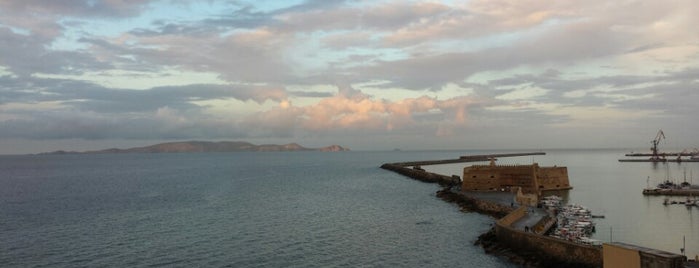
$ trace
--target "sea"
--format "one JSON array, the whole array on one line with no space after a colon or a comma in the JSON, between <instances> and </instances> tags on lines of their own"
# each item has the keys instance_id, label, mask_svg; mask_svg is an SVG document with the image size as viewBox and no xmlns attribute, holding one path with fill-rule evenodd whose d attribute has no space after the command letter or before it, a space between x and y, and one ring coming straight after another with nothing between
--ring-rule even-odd
<instances>
[{"instance_id":1,"label":"sea","mask_svg":"<svg viewBox=\"0 0 699 268\"><path fill-rule=\"evenodd\" d=\"M476 213L463 212L455 205L436 198L439 185L420 182L379 168L382 163L423 160L450 159L469 154L516 152L517 151L457 151L317 152L256 152L222 153L0 155L0 266L5 267L457 267L517 267L502 257L487 254L473 242L492 226L496 219ZM531 164L567 166L573 190L562 194L568 202L583 205L605 218L595 220L597 228L594 238L604 241L624 242L679 253L684 244L688 257L699 253L699 208L662 204L664 197L643 197L641 190L669 178L699 181L699 163L621 163L617 161L626 152L622 150L551 150L545 155L498 159L500 164ZM463 168L473 162L425 167L428 171L460 176Z\"/></svg>"}]
</instances>

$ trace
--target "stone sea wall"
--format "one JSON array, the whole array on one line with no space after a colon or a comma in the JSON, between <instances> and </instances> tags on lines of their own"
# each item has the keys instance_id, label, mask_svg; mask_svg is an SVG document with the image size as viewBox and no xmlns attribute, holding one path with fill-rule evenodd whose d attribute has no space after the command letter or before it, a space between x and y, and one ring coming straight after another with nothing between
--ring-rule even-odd
<instances>
[{"instance_id":1,"label":"stone sea wall","mask_svg":"<svg viewBox=\"0 0 699 268\"><path fill-rule=\"evenodd\" d=\"M489 215L495 218L501 218L506 216L513 211L512 207L467 196L454 192L450 188L445 188L436 192L436 196L448 202L457 204L463 211L476 212L483 214Z\"/></svg>"},{"instance_id":2,"label":"stone sea wall","mask_svg":"<svg viewBox=\"0 0 699 268\"><path fill-rule=\"evenodd\" d=\"M526 232L512 228L503 221L497 221L495 227L495 232L498 242L502 244L507 245L512 249L539 252L545 263L555 263L560 267L602 267L602 248L575 243L564 240L542 235Z\"/></svg>"},{"instance_id":3,"label":"stone sea wall","mask_svg":"<svg viewBox=\"0 0 699 268\"><path fill-rule=\"evenodd\" d=\"M385 164L380 167L420 181L439 184L445 187L436 193L437 197L449 202L457 204L463 211L471 211L489 215L499 219L490 231L481 235L475 244L482 246L487 253L506 257L513 263L529 267L602 267L602 251L600 247L587 246L528 232L524 232L510 227L511 224L523 216L526 210L524 206L516 209L509 206L470 197L451 190L451 186L460 184L458 178L428 172L403 166L399 164Z\"/></svg>"},{"instance_id":4,"label":"stone sea wall","mask_svg":"<svg viewBox=\"0 0 699 268\"><path fill-rule=\"evenodd\" d=\"M420 181L433 183L437 183L443 186L449 186L454 185L460 183L460 178L456 177L447 176L439 174L427 172L423 170L410 168L404 166L399 164L384 164L380 167L383 169L390 170L403 175Z\"/></svg>"}]
</instances>

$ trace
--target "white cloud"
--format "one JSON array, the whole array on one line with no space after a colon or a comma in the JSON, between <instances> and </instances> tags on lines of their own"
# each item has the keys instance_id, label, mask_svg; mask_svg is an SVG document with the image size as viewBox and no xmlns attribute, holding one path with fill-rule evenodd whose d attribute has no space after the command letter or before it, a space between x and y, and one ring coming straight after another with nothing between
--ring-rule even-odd
<instances>
[{"instance_id":1,"label":"white cloud","mask_svg":"<svg viewBox=\"0 0 699 268\"><path fill-rule=\"evenodd\" d=\"M513 90L505 94L500 95L495 98L509 101L522 100L527 100L534 99L538 97L546 95L549 90L533 87L524 87L526 88L521 88Z\"/></svg>"},{"instance_id":2,"label":"white cloud","mask_svg":"<svg viewBox=\"0 0 699 268\"><path fill-rule=\"evenodd\" d=\"M446 141L467 132L486 134L485 129L501 131L514 125L529 129L530 136L564 126L571 129L642 128L651 120L672 118L678 127L688 127L698 112L695 99L699 66L699 38L695 29L699 22L699 2L689 0L669 1L587 1L477 0L465 2L438 1L345 3L340 1L313 1L297 5L287 4L277 9L247 4L225 5L210 3L202 5L175 3L164 7L162 1L101 1L93 2L37 1L0 1L0 125L13 128L3 136L43 139L86 138L157 139L187 137L210 138L245 137L313 137L327 139L354 134L360 137L389 137L407 141L437 135ZM529 127L517 122L534 122ZM47 133L29 135L30 131Z\"/></svg>"}]
</instances>

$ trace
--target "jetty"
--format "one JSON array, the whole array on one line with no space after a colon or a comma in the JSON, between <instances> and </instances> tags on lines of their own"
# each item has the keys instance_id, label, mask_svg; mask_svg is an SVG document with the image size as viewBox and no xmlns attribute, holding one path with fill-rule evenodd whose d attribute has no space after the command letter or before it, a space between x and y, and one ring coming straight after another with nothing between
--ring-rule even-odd
<instances>
[{"instance_id":1,"label":"jetty","mask_svg":"<svg viewBox=\"0 0 699 268\"><path fill-rule=\"evenodd\" d=\"M483 247L486 253L504 256L514 263L528 267L622 267L616 264L640 263L653 263L659 265L654 267L682 267L688 263L686 257L678 254L617 243L605 243L588 237L594 230L593 216L588 209L578 206L561 207L554 205L554 213L538 207L540 198L544 204L552 198L541 198L543 191L561 188L572 189L567 183L567 171L565 167L554 167L548 170L535 164L531 165L497 166L493 164L495 157L533 155L541 155L545 153L525 153L463 156L458 159L391 163L384 164L380 167L420 181L439 184L444 187L436 193L437 197L460 206L463 211L472 211L490 215L498 219L489 231L479 236L475 244ZM490 159L491 165L473 166L464 168L464 181L456 175L447 176L426 171L420 165L484 161ZM509 171L501 174L497 172L500 167ZM470 190L469 186L477 187L485 190Z\"/></svg>"},{"instance_id":2,"label":"jetty","mask_svg":"<svg viewBox=\"0 0 699 268\"><path fill-rule=\"evenodd\" d=\"M699 189L668 189L654 188L652 189L643 189L642 194L645 195L650 195L657 196L661 195L672 196L699 196Z\"/></svg>"},{"instance_id":3,"label":"jetty","mask_svg":"<svg viewBox=\"0 0 699 268\"><path fill-rule=\"evenodd\" d=\"M649 195L656 196L660 195L673 196L699 196L699 185L691 183L692 179L692 176L690 172L690 182L687 181L686 170L684 176L684 181L680 183L675 182L669 178L669 169L667 177L663 182L658 184L654 187L650 187L649 181L647 188L642 190L643 195ZM650 180L650 177L647 178Z\"/></svg>"},{"instance_id":4,"label":"jetty","mask_svg":"<svg viewBox=\"0 0 699 268\"><path fill-rule=\"evenodd\" d=\"M499 158L506 157L531 156L534 155L545 155L545 152L526 152L522 153L514 153L492 154L470 155L465 156L461 156L455 159L431 160L404 162L390 163L393 165L405 167L406 166L418 166L437 165L457 163L475 162L488 161Z\"/></svg>"},{"instance_id":5,"label":"jetty","mask_svg":"<svg viewBox=\"0 0 699 268\"><path fill-rule=\"evenodd\" d=\"M699 158L688 158L684 159L680 157L676 158L664 158L666 157L662 156L667 154L662 154L661 157L657 159L620 159L617 161L622 162L656 162L654 163L661 162L675 162L679 163L686 162L699 162Z\"/></svg>"}]
</instances>

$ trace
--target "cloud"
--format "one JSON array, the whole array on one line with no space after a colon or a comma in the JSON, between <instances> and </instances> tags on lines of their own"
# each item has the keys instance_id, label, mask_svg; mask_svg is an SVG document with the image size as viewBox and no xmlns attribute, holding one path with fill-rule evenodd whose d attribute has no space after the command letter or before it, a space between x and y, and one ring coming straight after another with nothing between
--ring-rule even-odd
<instances>
[{"instance_id":1,"label":"cloud","mask_svg":"<svg viewBox=\"0 0 699 268\"><path fill-rule=\"evenodd\" d=\"M39 36L18 34L6 27L0 26L0 51L3 55L0 59L0 65L5 66L15 75L28 76L35 73L68 74L79 74L87 70L102 70L111 68L111 64L97 60L92 54L81 51L57 51L47 49L46 44Z\"/></svg>"},{"instance_id":2,"label":"cloud","mask_svg":"<svg viewBox=\"0 0 699 268\"><path fill-rule=\"evenodd\" d=\"M195 101L219 100L233 99L240 101L253 101L261 104L268 100L279 101L286 99L287 95L285 89L279 86L226 85L196 84L180 86L167 86L157 87L145 90L120 89L106 88L92 83L63 79L43 79L39 78L21 79L7 79L3 80L15 84L10 88L0 85L0 90L6 91L15 95L6 95L0 101L7 102L19 102L27 100L50 102L60 102L80 110L91 111L103 113L152 111L165 106L183 108L196 108ZM43 91L23 92L19 89L26 86L41 88Z\"/></svg>"},{"instance_id":3,"label":"cloud","mask_svg":"<svg viewBox=\"0 0 699 268\"><path fill-rule=\"evenodd\" d=\"M283 48L289 44L284 36L278 36L272 29L260 28L223 37L216 33L195 36L166 34L145 37L127 34L106 42L97 42L91 41L92 50L118 60L132 58L139 59L138 65L155 66L167 66L184 70L200 72L212 72L219 73L222 78L232 82L267 83L279 83L290 80L293 73L286 59L282 56Z\"/></svg>"},{"instance_id":4,"label":"cloud","mask_svg":"<svg viewBox=\"0 0 699 268\"><path fill-rule=\"evenodd\" d=\"M613 127L637 130L649 124L671 124L678 128L692 126L691 121L698 112L691 100L696 99L699 51L699 37L694 30L699 23L699 3L689 0L666 2L626 1L622 2L590 1L585 2L490 0L452 1L304 1L300 3L218 2L100 0L96 1L28 1L0 1L0 123L4 137L32 137L36 139L135 139L261 137L285 139L311 136L316 140L355 136L367 143L376 138L416 141L425 137L441 136L440 141L460 142L459 136L491 138L486 130L497 131L500 138L520 139L509 128L521 129L533 142L538 132L553 132L562 128L592 132ZM328 91L328 85L338 85L338 92ZM615 115L604 119L604 112Z\"/></svg>"},{"instance_id":5,"label":"cloud","mask_svg":"<svg viewBox=\"0 0 699 268\"><path fill-rule=\"evenodd\" d=\"M277 133L341 133L354 132L383 134L405 130L418 131L428 136L444 134L445 129L459 128L468 125L468 114L471 109L479 109L488 102L470 97L458 97L442 100L425 96L414 98L409 98L398 101L378 100L358 90L345 86L340 86L337 95L322 99L315 104L302 107L286 105L266 111L255 114L246 119L246 126L260 126L260 132Z\"/></svg>"},{"instance_id":6,"label":"cloud","mask_svg":"<svg viewBox=\"0 0 699 268\"><path fill-rule=\"evenodd\" d=\"M137 15L150 0L107 0L85 1L63 1L41 0L26 0L22 1L0 1L0 9L7 13L13 13L45 15L68 15L84 17L86 16L129 17Z\"/></svg>"},{"instance_id":7,"label":"cloud","mask_svg":"<svg viewBox=\"0 0 699 268\"><path fill-rule=\"evenodd\" d=\"M0 121L0 126L4 131L0 133L0 137L14 139L37 139L41 140L70 139L100 140L109 139L136 139L140 140L149 139L182 139L243 138L248 137L245 132L240 130L236 125L224 120L195 116L190 113L184 115L168 107L164 107L154 112L134 115L110 115L88 112L66 111L55 111L39 114L33 112L26 120L10 120Z\"/></svg>"}]
</instances>

